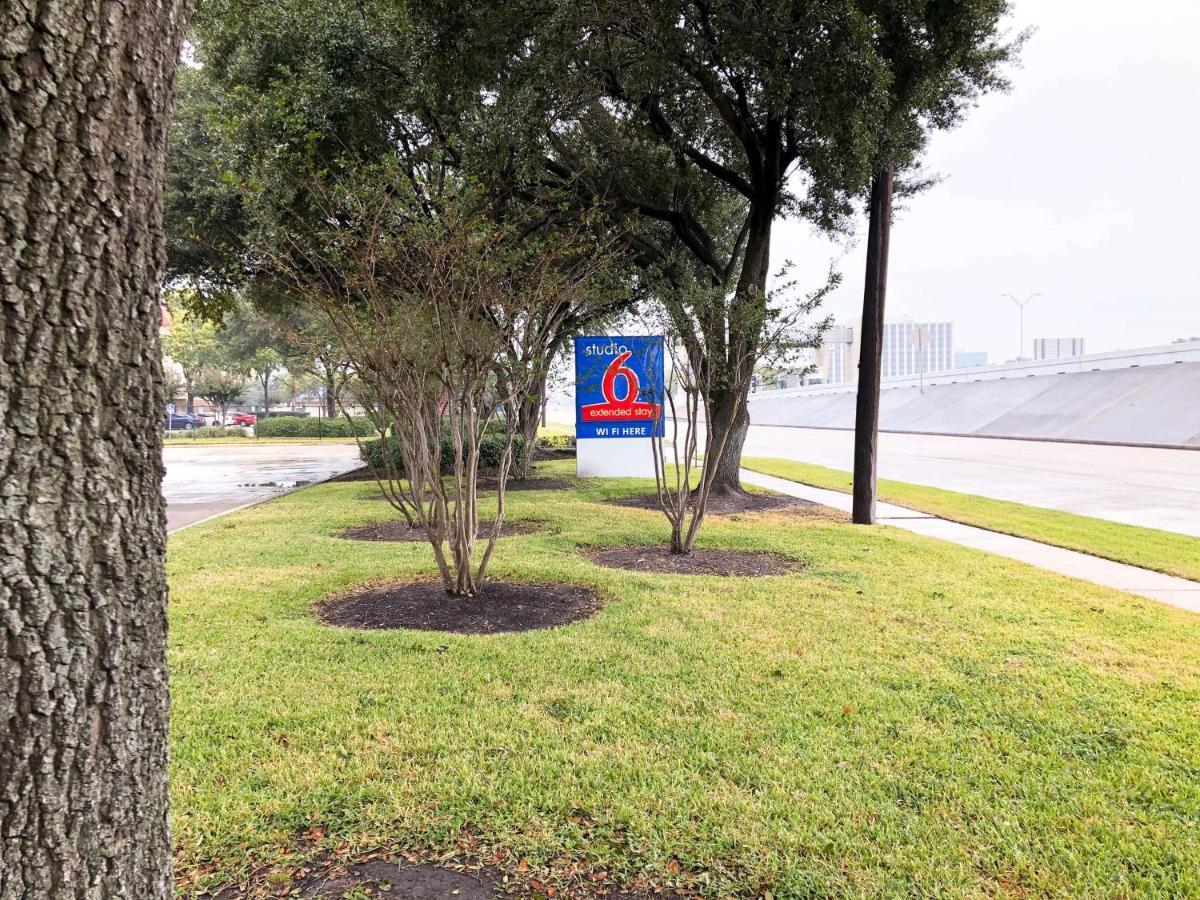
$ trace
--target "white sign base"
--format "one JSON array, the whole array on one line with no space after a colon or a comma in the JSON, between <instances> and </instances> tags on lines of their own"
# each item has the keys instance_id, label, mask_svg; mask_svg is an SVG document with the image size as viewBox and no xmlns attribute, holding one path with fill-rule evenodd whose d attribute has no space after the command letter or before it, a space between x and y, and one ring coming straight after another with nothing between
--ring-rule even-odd
<instances>
[{"instance_id":1,"label":"white sign base","mask_svg":"<svg viewBox=\"0 0 1200 900\"><path fill-rule=\"evenodd\" d=\"M652 440L648 438L586 438L577 440L577 476L582 477L638 477L653 478L655 474Z\"/></svg>"}]
</instances>

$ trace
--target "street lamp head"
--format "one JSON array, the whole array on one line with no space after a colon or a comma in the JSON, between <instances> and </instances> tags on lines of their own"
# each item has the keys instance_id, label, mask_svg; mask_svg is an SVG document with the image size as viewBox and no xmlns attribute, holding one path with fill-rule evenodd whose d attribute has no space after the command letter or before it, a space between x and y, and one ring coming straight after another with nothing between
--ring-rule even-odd
<instances>
[{"instance_id":1,"label":"street lamp head","mask_svg":"<svg viewBox=\"0 0 1200 900\"><path fill-rule=\"evenodd\" d=\"M1038 292L1033 293L1023 300L1019 300L1010 293L1002 293L1001 296L1011 300L1016 305L1022 309L1035 298L1043 296Z\"/></svg>"}]
</instances>

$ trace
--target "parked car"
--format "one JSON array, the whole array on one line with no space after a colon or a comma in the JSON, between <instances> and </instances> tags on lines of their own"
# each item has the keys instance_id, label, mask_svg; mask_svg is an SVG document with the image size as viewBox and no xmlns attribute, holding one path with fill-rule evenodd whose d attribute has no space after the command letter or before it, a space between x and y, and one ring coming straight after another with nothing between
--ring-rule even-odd
<instances>
[{"instance_id":1,"label":"parked car","mask_svg":"<svg viewBox=\"0 0 1200 900\"><path fill-rule=\"evenodd\" d=\"M203 426L204 422L197 417L187 413L177 412L164 415L164 426L169 430L188 430Z\"/></svg>"},{"instance_id":2,"label":"parked car","mask_svg":"<svg viewBox=\"0 0 1200 900\"><path fill-rule=\"evenodd\" d=\"M211 413L205 413L194 413L193 416L202 426L208 426L215 425L217 421L217 417Z\"/></svg>"},{"instance_id":3,"label":"parked car","mask_svg":"<svg viewBox=\"0 0 1200 900\"><path fill-rule=\"evenodd\" d=\"M255 415L242 412L234 412L231 418L232 424L236 426L252 426L256 424L257 418Z\"/></svg>"}]
</instances>

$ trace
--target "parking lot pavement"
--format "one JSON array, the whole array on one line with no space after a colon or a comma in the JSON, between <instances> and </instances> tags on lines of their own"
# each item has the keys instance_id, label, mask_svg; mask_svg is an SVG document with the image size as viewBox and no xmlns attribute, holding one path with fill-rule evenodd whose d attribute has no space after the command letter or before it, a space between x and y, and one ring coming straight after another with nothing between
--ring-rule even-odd
<instances>
[{"instance_id":1,"label":"parking lot pavement","mask_svg":"<svg viewBox=\"0 0 1200 900\"><path fill-rule=\"evenodd\" d=\"M163 489L167 507L167 529L172 531L204 519L358 467L361 463L356 444L331 442L306 444L257 444L248 439L245 445L173 444L164 448L165 475Z\"/></svg>"}]
</instances>

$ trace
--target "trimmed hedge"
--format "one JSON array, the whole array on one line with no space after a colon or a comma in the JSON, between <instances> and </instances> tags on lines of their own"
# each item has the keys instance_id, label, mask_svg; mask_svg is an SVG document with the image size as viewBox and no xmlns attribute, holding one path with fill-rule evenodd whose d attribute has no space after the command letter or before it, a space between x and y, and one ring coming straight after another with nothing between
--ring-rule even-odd
<instances>
[{"instance_id":1,"label":"trimmed hedge","mask_svg":"<svg viewBox=\"0 0 1200 900\"><path fill-rule=\"evenodd\" d=\"M385 442L397 472L404 472L404 466L398 443L392 437L384 439L374 439L363 444L361 456L368 465L375 469L382 469L384 465ZM480 444L479 470L493 470L499 467L506 442L504 434L485 433ZM447 473L453 470L454 449L448 433L443 433L441 437L440 459L442 473ZM514 439L513 447L514 465L519 465L524 459L524 441L518 434Z\"/></svg>"},{"instance_id":2,"label":"trimmed hedge","mask_svg":"<svg viewBox=\"0 0 1200 900\"><path fill-rule=\"evenodd\" d=\"M536 446L545 450L564 451L576 449L576 436L568 434L553 434L536 437Z\"/></svg>"},{"instance_id":3,"label":"trimmed hedge","mask_svg":"<svg viewBox=\"0 0 1200 900\"><path fill-rule=\"evenodd\" d=\"M332 419L321 417L273 416L269 418L259 420L255 427L255 434L259 437L281 437L300 438L370 436L375 433L374 425L365 417L354 418L354 432L351 432L350 427L345 418Z\"/></svg>"},{"instance_id":4,"label":"trimmed hedge","mask_svg":"<svg viewBox=\"0 0 1200 900\"><path fill-rule=\"evenodd\" d=\"M183 440L221 438L248 438L244 428L233 426L204 426L197 428L185 430L177 429L167 433L168 440Z\"/></svg>"}]
</instances>

